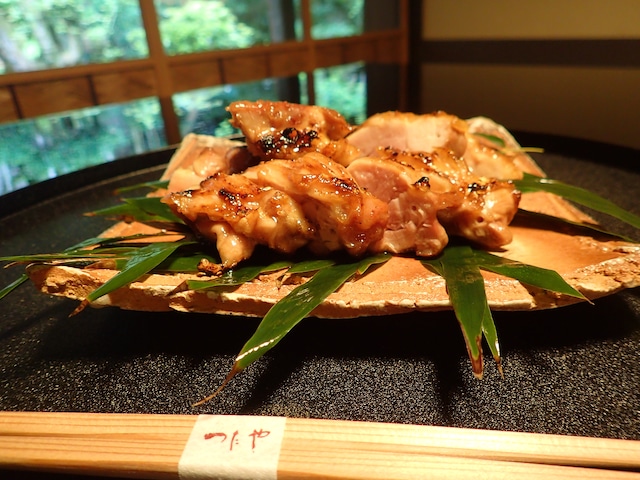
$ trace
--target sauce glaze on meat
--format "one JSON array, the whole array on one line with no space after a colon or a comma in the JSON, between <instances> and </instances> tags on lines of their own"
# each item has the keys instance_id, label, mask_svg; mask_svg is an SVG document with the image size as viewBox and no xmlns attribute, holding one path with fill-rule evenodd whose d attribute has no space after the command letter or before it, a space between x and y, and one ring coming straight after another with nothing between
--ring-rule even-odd
<instances>
[{"instance_id":1,"label":"sauce glaze on meat","mask_svg":"<svg viewBox=\"0 0 640 480\"><path fill-rule=\"evenodd\" d=\"M304 247L319 254L342 250L352 255L381 252L412 253L421 256L435 256L447 245L450 235L457 235L488 248L498 248L512 241L509 225L518 208L520 194L507 179L520 177L522 173L512 156L481 142L470 132L466 121L443 112L425 115L396 112L388 112L372 116L359 126L350 126L338 112L320 107L268 101L249 102L230 103L231 123L245 134L247 152L254 158L243 171L219 171L202 181L198 189L171 193L164 199L170 207L200 234L216 243L224 268L229 268L251 256L256 245L260 244L281 252L290 253ZM491 178L476 172L491 172Z\"/></svg>"}]
</instances>

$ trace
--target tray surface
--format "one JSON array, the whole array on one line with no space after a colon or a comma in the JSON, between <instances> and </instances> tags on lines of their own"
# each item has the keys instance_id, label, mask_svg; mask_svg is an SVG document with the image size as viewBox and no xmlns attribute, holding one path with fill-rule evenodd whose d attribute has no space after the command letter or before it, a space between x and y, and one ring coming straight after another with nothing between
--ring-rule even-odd
<instances>
[{"instance_id":1,"label":"tray surface","mask_svg":"<svg viewBox=\"0 0 640 480\"><path fill-rule=\"evenodd\" d=\"M495 312L495 320L501 340L505 378L501 378L488 355L484 380L474 379L457 322L451 311L341 320L309 319L302 322L272 351L233 380L217 398L198 409L189 406L219 386L240 348L253 332L259 319L198 314L132 312L115 309L90 309L69 319L76 302L44 296L27 283L3 301L0 316L0 408L7 410L162 413L209 413L275 415L438 425L635 439L640 439L640 293L637 288L597 300L593 305L581 304L538 312ZM76 180L60 179L34 193L22 192L11 197L15 210L1 218L0 255L57 251L104 230L111 222L81 214L118 202L113 189L159 178L171 150L128 159L128 173L114 165L117 176L106 174L84 185ZM521 144L545 147L546 153L533 156L550 177L588 188L639 214L638 196L640 152L544 136L523 134L517 137ZM630 235L634 229L595 215L606 226ZM0 282L3 286L17 276L19 269L0 270Z\"/></svg>"}]
</instances>

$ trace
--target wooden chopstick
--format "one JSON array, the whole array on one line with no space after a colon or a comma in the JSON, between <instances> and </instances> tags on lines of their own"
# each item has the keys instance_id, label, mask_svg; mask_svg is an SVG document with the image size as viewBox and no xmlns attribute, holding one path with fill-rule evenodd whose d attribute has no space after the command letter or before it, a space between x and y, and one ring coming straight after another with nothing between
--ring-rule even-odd
<instances>
[{"instance_id":1,"label":"wooden chopstick","mask_svg":"<svg viewBox=\"0 0 640 480\"><path fill-rule=\"evenodd\" d=\"M277 464L277 479L320 477L354 479L393 479L440 478L444 479L521 478L552 478L609 479L640 478L640 441L467 429L458 428L349 421L287 418ZM154 479L179 479L178 465L198 416L192 415L107 414L28 412L0 412L0 468Z\"/></svg>"}]
</instances>

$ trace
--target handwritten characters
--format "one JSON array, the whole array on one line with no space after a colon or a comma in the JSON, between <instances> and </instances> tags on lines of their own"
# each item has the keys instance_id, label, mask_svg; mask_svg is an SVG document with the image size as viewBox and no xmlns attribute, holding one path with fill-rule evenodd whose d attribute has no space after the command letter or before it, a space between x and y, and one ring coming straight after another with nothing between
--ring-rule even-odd
<instances>
[{"instance_id":1,"label":"handwritten characters","mask_svg":"<svg viewBox=\"0 0 640 480\"><path fill-rule=\"evenodd\" d=\"M262 429L255 429L247 434L245 430L242 434L239 429L234 431L231 434L223 432L208 432L203 435L204 440L212 440L213 442L226 447L230 451L243 445L250 445L251 451L254 451L259 443L258 440L268 437L271 433L269 430L266 430Z\"/></svg>"}]
</instances>

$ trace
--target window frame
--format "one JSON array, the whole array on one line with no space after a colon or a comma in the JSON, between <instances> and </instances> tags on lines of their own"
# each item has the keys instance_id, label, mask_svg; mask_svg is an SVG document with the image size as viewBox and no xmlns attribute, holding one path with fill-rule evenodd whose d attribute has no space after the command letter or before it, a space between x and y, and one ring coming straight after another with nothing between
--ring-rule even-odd
<instances>
[{"instance_id":1,"label":"window frame","mask_svg":"<svg viewBox=\"0 0 640 480\"><path fill-rule=\"evenodd\" d=\"M155 3L150 0L138 0L149 51L148 58L34 71L0 74L0 124L85 108L124 102L155 96L159 101L167 142L174 145L180 142L181 135L173 101L173 94L218 85L247 82L268 78L288 78L303 72L308 74L307 95L310 104L316 102L312 71L317 69L356 62L364 62L368 64L397 65L401 66L397 106L402 109L406 103L406 68L408 64L408 16L409 0L398 1L399 23L397 28L368 31L356 36L314 40L311 36L312 22L310 0L300 0L304 36L300 41L292 40L240 49L219 50L177 55L168 55L163 49Z\"/></svg>"}]
</instances>

